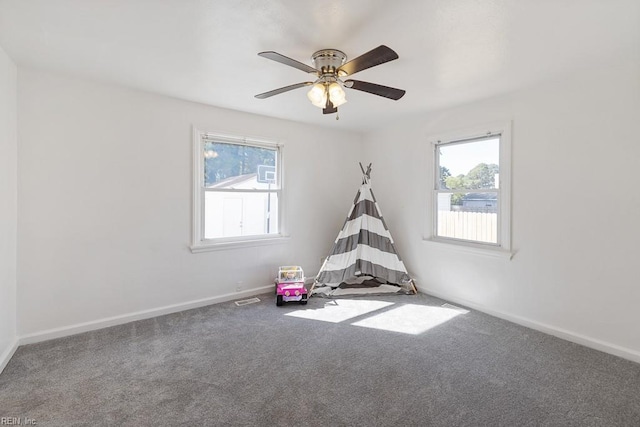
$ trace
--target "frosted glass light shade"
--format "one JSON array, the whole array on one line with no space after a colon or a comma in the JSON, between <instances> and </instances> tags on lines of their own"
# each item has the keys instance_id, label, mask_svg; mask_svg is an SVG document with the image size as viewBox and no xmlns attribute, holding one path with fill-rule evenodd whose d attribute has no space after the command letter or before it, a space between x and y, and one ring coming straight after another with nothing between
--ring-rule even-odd
<instances>
[{"instance_id":1,"label":"frosted glass light shade","mask_svg":"<svg viewBox=\"0 0 640 427\"><path fill-rule=\"evenodd\" d=\"M311 87L307 94L308 99L310 100L313 105L320 108L326 107L327 95L324 84L318 83Z\"/></svg>"},{"instance_id":2,"label":"frosted glass light shade","mask_svg":"<svg viewBox=\"0 0 640 427\"><path fill-rule=\"evenodd\" d=\"M337 107L347 102L345 92L339 84L334 82L329 87L328 91L330 100L334 107Z\"/></svg>"}]
</instances>

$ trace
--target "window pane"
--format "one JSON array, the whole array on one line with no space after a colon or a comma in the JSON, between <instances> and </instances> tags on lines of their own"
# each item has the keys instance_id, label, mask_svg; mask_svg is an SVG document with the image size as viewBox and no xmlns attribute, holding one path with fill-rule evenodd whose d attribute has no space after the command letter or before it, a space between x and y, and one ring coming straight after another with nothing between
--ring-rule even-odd
<instances>
[{"instance_id":1,"label":"window pane","mask_svg":"<svg viewBox=\"0 0 640 427\"><path fill-rule=\"evenodd\" d=\"M271 234L278 234L278 192L269 193L225 192L215 192L207 191L205 195L205 203L204 234L206 239Z\"/></svg>"},{"instance_id":2,"label":"window pane","mask_svg":"<svg viewBox=\"0 0 640 427\"><path fill-rule=\"evenodd\" d=\"M203 150L204 162L204 186L211 188L240 189L270 189L279 188L276 170L277 149L273 149L236 144L205 141Z\"/></svg>"},{"instance_id":3,"label":"window pane","mask_svg":"<svg viewBox=\"0 0 640 427\"><path fill-rule=\"evenodd\" d=\"M439 193L437 199L437 236L444 237L497 244L498 240L497 232L498 198L498 192L485 192L481 193Z\"/></svg>"},{"instance_id":4,"label":"window pane","mask_svg":"<svg viewBox=\"0 0 640 427\"><path fill-rule=\"evenodd\" d=\"M493 189L498 188L499 180L499 136L493 138L454 144L443 144L438 147L440 171L439 180L440 189L462 190L485 189Z\"/></svg>"}]
</instances>

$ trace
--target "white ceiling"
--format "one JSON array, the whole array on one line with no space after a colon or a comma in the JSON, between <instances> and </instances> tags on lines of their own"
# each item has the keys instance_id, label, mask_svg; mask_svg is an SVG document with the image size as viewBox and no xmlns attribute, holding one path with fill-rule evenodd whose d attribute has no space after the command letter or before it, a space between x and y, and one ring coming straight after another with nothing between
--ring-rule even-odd
<instances>
[{"instance_id":1,"label":"white ceiling","mask_svg":"<svg viewBox=\"0 0 640 427\"><path fill-rule=\"evenodd\" d=\"M215 106L320 125L363 131L402 115L423 113L496 95L590 67L640 56L640 0L627 0L221 0L0 0L0 45L19 66L31 66L109 82ZM324 115L306 99L304 88L261 100L253 95L310 79L304 72L258 56L258 52L272 50L310 65L310 54L325 47L343 50L351 59L383 43L398 52L400 59L357 73L354 78L407 90L399 102L348 89L348 103L340 108L340 121L334 121L335 115Z\"/></svg>"}]
</instances>

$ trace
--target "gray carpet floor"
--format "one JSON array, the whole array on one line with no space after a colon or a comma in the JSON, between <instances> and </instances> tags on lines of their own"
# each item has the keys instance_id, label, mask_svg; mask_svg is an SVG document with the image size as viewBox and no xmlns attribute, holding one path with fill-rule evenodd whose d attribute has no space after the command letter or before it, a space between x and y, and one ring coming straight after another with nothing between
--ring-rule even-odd
<instances>
[{"instance_id":1,"label":"gray carpet floor","mask_svg":"<svg viewBox=\"0 0 640 427\"><path fill-rule=\"evenodd\" d=\"M312 298L307 306L292 304L277 308L271 295L260 295L261 302L240 307L230 302L20 347L0 377L0 417L27 417L41 426L169 426L181 425L232 426L640 426L640 365L629 361L552 337L475 311L465 313L440 307L445 302L427 295L372 297L332 300Z\"/></svg>"}]
</instances>

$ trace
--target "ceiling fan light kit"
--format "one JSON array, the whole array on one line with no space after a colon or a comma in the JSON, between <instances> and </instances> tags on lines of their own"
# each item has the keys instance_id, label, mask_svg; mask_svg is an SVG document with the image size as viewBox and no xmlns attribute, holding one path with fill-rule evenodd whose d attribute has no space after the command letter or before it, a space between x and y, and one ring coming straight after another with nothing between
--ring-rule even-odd
<instances>
[{"instance_id":1,"label":"ceiling fan light kit","mask_svg":"<svg viewBox=\"0 0 640 427\"><path fill-rule=\"evenodd\" d=\"M301 87L312 86L306 95L313 105L323 109L323 114L337 113L339 107L347 102L346 95L344 88L354 89L395 100L399 99L406 94L404 90L356 80L342 80L347 76L377 65L397 59L398 55L391 49L386 46L382 45L348 62L346 54L338 49L323 49L315 52L311 57L314 68L273 51L257 53L258 55L304 71L317 77L315 81L295 84L256 95L257 99L263 99Z\"/></svg>"}]
</instances>

